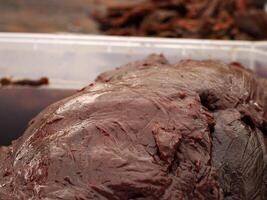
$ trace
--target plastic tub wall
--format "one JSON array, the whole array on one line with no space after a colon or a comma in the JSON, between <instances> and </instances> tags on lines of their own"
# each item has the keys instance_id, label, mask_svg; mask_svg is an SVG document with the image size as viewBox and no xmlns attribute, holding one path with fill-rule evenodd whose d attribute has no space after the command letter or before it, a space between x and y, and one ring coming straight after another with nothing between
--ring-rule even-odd
<instances>
[{"instance_id":1,"label":"plastic tub wall","mask_svg":"<svg viewBox=\"0 0 267 200\"><path fill-rule=\"evenodd\" d=\"M0 90L0 146L9 144L23 133L29 121L43 109L51 103L74 93L75 89L79 89L93 81L99 73L127 63L133 61L143 58L152 53L162 53L172 62L176 62L181 59L218 59L228 62L237 61L253 70L260 76L267 77L267 54L265 51L265 47L262 43L242 42L213 41L207 40L192 40L141 38L135 38L96 36L51 35L35 34L8 34L0 33L0 77L5 76L12 76L16 78L38 78L42 76L47 76L50 80L49 88L6 88Z\"/></svg>"},{"instance_id":2,"label":"plastic tub wall","mask_svg":"<svg viewBox=\"0 0 267 200\"><path fill-rule=\"evenodd\" d=\"M176 62L181 59L196 59L200 60L207 59L218 59L227 62L231 62L236 61L253 70L260 76L267 76L267 55L261 43L201 40L162 39L146 38L138 38L134 37L130 38L122 37L100 36L60 35L38 34L6 34L2 33L0 36L0 76L9 76L27 78L38 78L42 76L48 76L51 83L48 87L55 88L80 88L87 85L94 80L99 73L127 63L133 61L143 58L152 53L162 53L172 62Z\"/></svg>"}]
</instances>

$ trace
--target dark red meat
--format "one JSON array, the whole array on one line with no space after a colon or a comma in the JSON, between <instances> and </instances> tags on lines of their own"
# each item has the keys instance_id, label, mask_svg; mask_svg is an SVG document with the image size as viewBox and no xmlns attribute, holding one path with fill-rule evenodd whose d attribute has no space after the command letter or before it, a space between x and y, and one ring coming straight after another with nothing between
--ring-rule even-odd
<instances>
[{"instance_id":1,"label":"dark red meat","mask_svg":"<svg viewBox=\"0 0 267 200\"><path fill-rule=\"evenodd\" d=\"M266 99L262 80L257 80L252 73L235 64L226 65L218 61L201 61L185 60L173 65L169 64L164 57L154 55L142 61L132 63L112 71L101 74L95 83L73 96L50 106L33 119L24 135L8 147L2 147L0 155L0 199L100 199L122 200L127 199L163 199L257 199L262 200L266 199L266 141L263 136L266 132Z\"/></svg>"},{"instance_id":2,"label":"dark red meat","mask_svg":"<svg viewBox=\"0 0 267 200\"><path fill-rule=\"evenodd\" d=\"M216 39L239 40L262 40L267 38L267 15L264 9L264 2L253 0L228 0L224 1L218 0L147 0L139 3L123 6L116 4L108 6L106 14L98 14L96 17L100 25L100 30L104 33L111 35L151 36L182 38L195 38Z\"/></svg>"}]
</instances>

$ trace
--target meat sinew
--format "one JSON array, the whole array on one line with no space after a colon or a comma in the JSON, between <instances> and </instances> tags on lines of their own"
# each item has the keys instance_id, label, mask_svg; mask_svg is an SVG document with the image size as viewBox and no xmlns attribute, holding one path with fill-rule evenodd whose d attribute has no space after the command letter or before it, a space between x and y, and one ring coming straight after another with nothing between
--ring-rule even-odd
<instances>
[{"instance_id":1,"label":"meat sinew","mask_svg":"<svg viewBox=\"0 0 267 200\"><path fill-rule=\"evenodd\" d=\"M227 65L218 61L201 61L185 60L172 65L161 55L153 55L144 60L129 64L112 71L101 74L95 82L73 96L50 106L31 121L24 135L8 147L2 147L0 157L0 198L5 200L14 199L107 199L112 200L141 199L158 199L162 200L173 199L266 199L267 174L266 161L266 141L263 137L267 130L266 101L263 80L259 80L249 71L235 64Z\"/></svg>"}]
</instances>

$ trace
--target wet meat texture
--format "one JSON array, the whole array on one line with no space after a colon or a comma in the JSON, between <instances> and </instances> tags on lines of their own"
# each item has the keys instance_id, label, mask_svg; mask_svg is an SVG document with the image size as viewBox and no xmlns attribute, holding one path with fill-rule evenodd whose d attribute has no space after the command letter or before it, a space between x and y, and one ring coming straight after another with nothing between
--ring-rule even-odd
<instances>
[{"instance_id":1,"label":"wet meat texture","mask_svg":"<svg viewBox=\"0 0 267 200\"><path fill-rule=\"evenodd\" d=\"M170 37L193 38L222 39L247 40L259 40L267 38L267 15L264 9L264 2L245 0L229 0L225 1L215 0L148 0L140 3L120 6L115 4L108 6L106 14L99 15L95 16L100 24L101 31L107 34L114 35L126 35L149 36Z\"/></svg>"},{"instance_id":2,"label":"wet meat texture","mask_svg":"<svg viewBox=\"0 0 267 200\"><path fill-rule=\"evenodd\" d=\"M130 199L146 200L189 199L257 199L262 200L266 199L266 142L264 138L266 133L266 97L264 85L265 80L258 80L251 72L236 64L227 64L217 61L202 61L184 60L172 65L161 55L153 55L142 61L138 61L100 75L95 82L75 95L52 105L39 114L30 124L24 135L8 147L2 147L0 155L0 199L64 199L68 200L75 199L123 200Z\"/></svg>"}]
</instances>

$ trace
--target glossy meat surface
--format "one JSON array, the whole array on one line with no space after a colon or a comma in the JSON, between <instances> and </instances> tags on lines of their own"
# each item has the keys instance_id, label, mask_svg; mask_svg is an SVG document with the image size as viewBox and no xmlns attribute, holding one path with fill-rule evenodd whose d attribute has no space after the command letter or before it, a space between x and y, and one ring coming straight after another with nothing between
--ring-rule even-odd
<instances>
[{"instance_id":1,"label":"glossy meat surface","mask_svg":"<svg viewBox=\"0 0 267 200\"><path fill-rule=\"evenodd\" d=\"M101 74L95 82L75 95L50 106L31 121L24 135L8 147L0 147L0 199L97 199L101 200L152 199L168 200L177 199L266 199L266 146L264 136L266 132L266 96L263 81L255 78L251 72L233 64L227 65L218 61L202 61L184 60L172 65L161 55L152 55L144 60L129 64L112 71Z\"/></svg>"}]
</instances>

